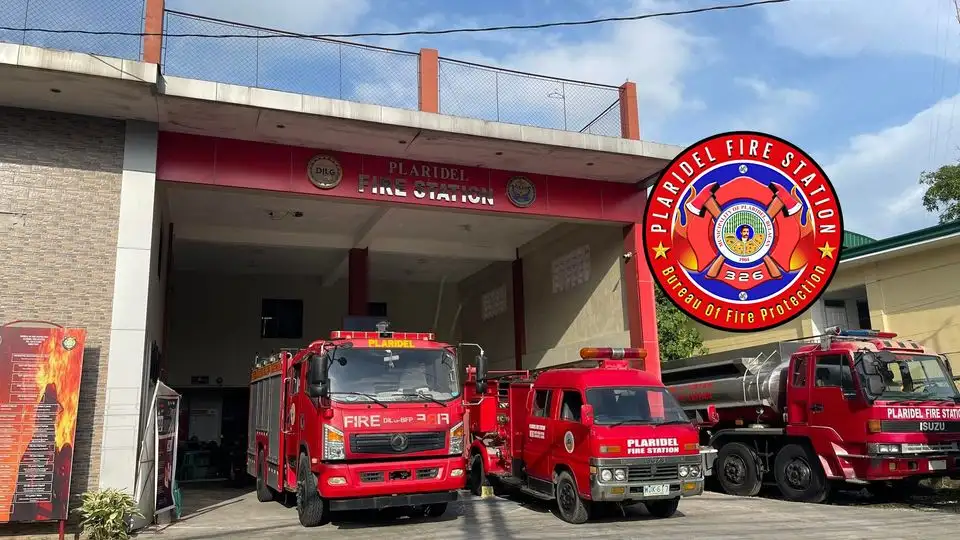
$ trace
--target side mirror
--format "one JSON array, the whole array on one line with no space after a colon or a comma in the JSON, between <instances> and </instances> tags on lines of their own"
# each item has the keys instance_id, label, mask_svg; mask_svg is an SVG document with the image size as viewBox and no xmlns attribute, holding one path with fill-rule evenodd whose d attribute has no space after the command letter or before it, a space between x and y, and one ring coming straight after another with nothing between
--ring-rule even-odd
<instances>
[{"instance_id":1,"label":"side mirror","mask_svg":"<svg viewBox=\"0 0 960 540\"><path fill-rule=\"evenodd\" d=\"M308 396L312 398L326 397L329 393L328 376L328 355L315 355L314 354L309 361L308 384L305 391Z\"/></svg>"},{"instance_id":2,"label":"side mirror","mask_svg":"<svg viewBox=\"0 0 960 540\"><path fill-rule=\"evenodd\" d=\"M592 427L594 424L594 409L592 405L589 404L585 404L581 406L580 414L581 418L581 422L584 426L588 427Z\"/></svg>"},{"instance_id":3,"label":"side mirror","mask_svg":"<svg viewBox=\"0 0 960 540\"><path fill-rule=\"evenodd\" d=\"M719 415L715 405L712 404L707 406L706 411L706 418L698 421L698 427L710 427L714 426L719 423Z\"/></svg>"},{"instance_id":4,"label":"side mirror","mask_svg":"<svg viewBox=\"0 0 960 540\"><path fill-rule=\"evenodd\" d=\"M476 358L476 390L477 394L482 394L486 392L487 386L486 380L487 372L487 358L484 353L481 352Z\"/></svg>"},{"instance_id":5,"label":"side mirror","mask_svg":"<svg viewBox=\"0 0 960 540\"><path fill-rule=\"evenodd\" d=\"M880 375L868 375L867 378L868 391L870 395L874 396L878 396L883 393L886 389L886 385L882 376Z\"/></svg>"}]
</instances>

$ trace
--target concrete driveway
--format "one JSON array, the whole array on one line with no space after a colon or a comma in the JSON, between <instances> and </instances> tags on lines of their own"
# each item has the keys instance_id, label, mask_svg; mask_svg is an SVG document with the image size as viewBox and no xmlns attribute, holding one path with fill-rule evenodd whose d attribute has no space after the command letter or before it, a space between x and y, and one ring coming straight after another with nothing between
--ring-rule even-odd
<instances>
[{"instance_id":1,"label":"concrete driveway","mask_svg":"<svg viewBox=\"0 0 960 540\"><path fill-rule=\"evenodd\" d=\"M465 493L440 519L392 519L369 513L337 516L331 525L307 530L299 525L295 510L278 503L258 503L253 492L221 490L208 491L187 490L184 499L196 509L185 508L185 515L175 524L142 532L139 538L258 540L264 537L294 539L334 537L338 540L363 539L385 534L409 538L450 540L482 537L499 539L578 538L632 538L655 535L662 538L733 539L805 538L844 539L920 539L955 538L958 524L955 501L901 505L866 504L854 496L830 505L815 505L785 502L769 498L739 498L713 493L683 501L677 516L664 520L650 518L642 508L628 509L626 516L613 515L578 526L567 524L555 516L551 506L525 497L477 499Z\"/></svg>"}]
</instances>

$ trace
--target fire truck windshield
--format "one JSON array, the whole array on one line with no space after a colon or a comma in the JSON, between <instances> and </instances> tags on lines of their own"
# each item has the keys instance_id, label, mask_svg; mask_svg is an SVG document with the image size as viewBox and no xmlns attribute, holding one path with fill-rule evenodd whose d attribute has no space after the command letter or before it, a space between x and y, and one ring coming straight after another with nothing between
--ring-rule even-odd
<instances>
[{"instance_id":1,"label":"fire truck windshield","mask_svg":"<svg viewBox=\"0 0 960 540\"><path fill-rule=\"evenodd\" d=\"M932 355L917 355L893 353L886 351L875 353L862 353L864 361L870 361L872 355L880 365L880 373L884 380L884 390L880 395L870 396L874 399L905 400L931 399L936 400L955 400L960 399L952 378L939 358ZM862 362L856 362L862 372Z\"/></svg>"},{"instance_id":2,"label":"fire truck windshield","mask_svg":"<svg viewBox=\"0 0 960 540\"><path fill-rule=\"evenodd\" d=\"M648 424L658 425L669 424L690 424L689 418L672 395L665 388L649 387L596 387L586 389L586 398L588 403L593 406L595 423L599 425Z\"/></svg>"},{"instance_id":3,"label":"fire truck windshield","mask_svg":"<svg viewBox=\"0 0 960 540\"><path fill-rule=\"evenodd\" d=\"M330 361L328 373L331 399L344 402L381 401L447 401L458 396L459 392L455 357L448 350L432 349L395 349L354 347L349 349L336 349Z\"/></svg>"}]
</instances>

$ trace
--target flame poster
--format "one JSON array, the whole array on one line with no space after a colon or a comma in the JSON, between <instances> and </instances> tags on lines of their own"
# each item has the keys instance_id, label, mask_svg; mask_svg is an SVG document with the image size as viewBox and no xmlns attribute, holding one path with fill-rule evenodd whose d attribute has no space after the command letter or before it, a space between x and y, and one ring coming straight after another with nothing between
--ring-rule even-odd
<instances>
[{"instance_id":1,"label":"flame poster","mask_svg":"<svg viewBox=\"0 0 960 540\"><path fill-rule=\"evenodd\" d=\"M0 522L43 521L66 520L68 515L70 485L85 337L85 330L52 326L25 326L20 323L0 327Z\"/></svg>"}]
</instances>

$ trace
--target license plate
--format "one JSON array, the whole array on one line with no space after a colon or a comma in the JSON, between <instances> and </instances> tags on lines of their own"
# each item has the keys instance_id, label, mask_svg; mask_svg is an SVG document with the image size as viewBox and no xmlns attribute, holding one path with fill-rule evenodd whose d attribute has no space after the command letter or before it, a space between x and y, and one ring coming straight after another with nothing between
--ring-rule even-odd
<instances>
[{"instance_id":1,"label":"license plate","mask_svg":"<svg viewBox=\"0 0 960 540\"><path fill-rule=\"evenodd\" d=\"M929 463L929 468L931 471L946 470L946 460L930 460Z\"/></svg>"},{"instance_id":2,"label":"license plate","mask_svg":"<svg viewBox=\"0 0 960 540\"><path fill-rule=\"evenodd\" d=\"M643 495L647 497L656 496L662 496L669 495L670 491L670 487L667 483L663 485L647 485L643 486Z\"/></svg>"}]
</instances>

